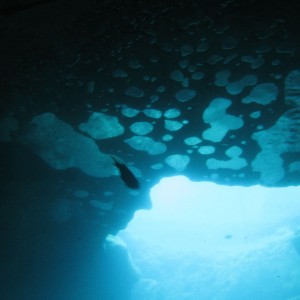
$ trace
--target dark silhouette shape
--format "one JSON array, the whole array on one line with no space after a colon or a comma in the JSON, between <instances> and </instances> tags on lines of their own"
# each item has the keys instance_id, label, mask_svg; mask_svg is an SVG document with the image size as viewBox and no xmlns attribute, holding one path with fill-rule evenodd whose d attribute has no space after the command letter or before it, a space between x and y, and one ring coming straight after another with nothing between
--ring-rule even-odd
<instances>
[{"instance_id":1,"label":"dark silhouette shape","mask_svg":"<svg viewBox=\"0 0 300 300\"><path fill-rule=\"evenodd\" d=\"M120 173L121 178L128 187L132 189L138 189L140 188L140 184L136 177L135 176L125 164L124 162L123 162L118 158L114 156L111 156L114 162L114 164L118 169Z\"/></svg>"}]
</instances>

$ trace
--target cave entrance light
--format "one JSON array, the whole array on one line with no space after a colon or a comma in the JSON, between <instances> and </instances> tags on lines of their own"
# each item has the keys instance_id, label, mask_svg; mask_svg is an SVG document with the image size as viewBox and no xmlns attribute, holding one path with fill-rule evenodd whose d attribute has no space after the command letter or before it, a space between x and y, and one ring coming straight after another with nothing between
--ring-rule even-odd
<instances>
[{"instance_id":1,"label":"cave entrance light","mask_svg":"<svg viewBox=\"0 0 300 300\"><path fill-rule=\"evenodd\" d=\"M300 204L299 197L300 187L269 188L257 185L249 187L235 186L224 186L209 182L193 182L183 176L178 176L163 179L151 189L152 210L137 211L133 219L123 231L119 234L129 246L130 250L138 248L161 253L194 253L210 259L231 257L268 247L273 243L291 239L295 230L300 226Z\"/></svg>"}]
</instances>

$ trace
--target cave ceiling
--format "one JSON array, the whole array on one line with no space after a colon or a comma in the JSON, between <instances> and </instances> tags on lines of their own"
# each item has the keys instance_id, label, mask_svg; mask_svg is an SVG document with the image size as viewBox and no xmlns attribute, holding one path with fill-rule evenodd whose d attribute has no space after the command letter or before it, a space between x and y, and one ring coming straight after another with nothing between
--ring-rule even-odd
<instances>
[{"instance_id":1,"label":"cave ceiling","mask_svg":"<svg viewBox=\"0 0 300 300\"><path fill-rule=\"evenodd\" d=\"M116 197L121 208L130 203L140 202L141 195L149 194L149 189L164 176L184 175L195 181L212 181L223 184L248 186L258 184L269 186L299 185L300 179L300 53L299 24L292 1L72 1L61 1L22 1L1 1L0 17L1 55L1 112L0 127L2 144L20 145L32 160L39 159L44 171L52 174L59 190L62 180L68 183L74 197L80 200L90 194L98 197L89 200L92 207L101 210L103 216L113 207ZM129 190L120 179L111 158L111 154L121 158L129 166L141 183L141 191ZM115 215L122 214L122 209L114 208ZM149 207L148 199L139 205Z\"/></svg>"}]
</instances>

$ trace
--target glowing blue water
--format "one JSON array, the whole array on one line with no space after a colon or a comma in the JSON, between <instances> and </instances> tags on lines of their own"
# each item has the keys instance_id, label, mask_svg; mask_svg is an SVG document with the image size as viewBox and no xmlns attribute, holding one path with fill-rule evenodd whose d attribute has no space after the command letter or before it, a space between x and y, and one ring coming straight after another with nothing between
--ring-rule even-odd
<instances>
[{"instance_id":1,"label":"glowing blue water","mask_svg":"<svg viewBox=\"0 0 300 300\"><path fill-rule=\"evenodd\" d=\"M182 176L164 179L151 190L153 209L149 211L139 211L125 230L119 234L126 242L137 266L140 270L141 278L134 291L133 300L147 300L216 299L220 300L261 299L283 300L288 299L300 299L300 257L297 251L297 233L300 227L300 187L279 188L222 186L207 182L194 183Z\"/></svg>"}]
</instances>

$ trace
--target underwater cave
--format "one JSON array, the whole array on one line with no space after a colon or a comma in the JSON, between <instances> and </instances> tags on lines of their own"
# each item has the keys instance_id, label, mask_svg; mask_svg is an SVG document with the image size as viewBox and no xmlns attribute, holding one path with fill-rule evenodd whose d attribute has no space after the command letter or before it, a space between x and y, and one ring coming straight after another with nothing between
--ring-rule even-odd
<instances>
[{"instance_id":1,"label":"underwater cave","mask_svg":"<svg viewBox=\"0 0 300 300\"><path fill-rule=\"evenodd\" d=\"M236 300L245 299L300 300L300 52L299 35L300 25L295 1L222 0L148 1L96 0L1 0L0 5L0 73L0 298L12 300L197 300Z\"/></svg>"}]
</instances>

